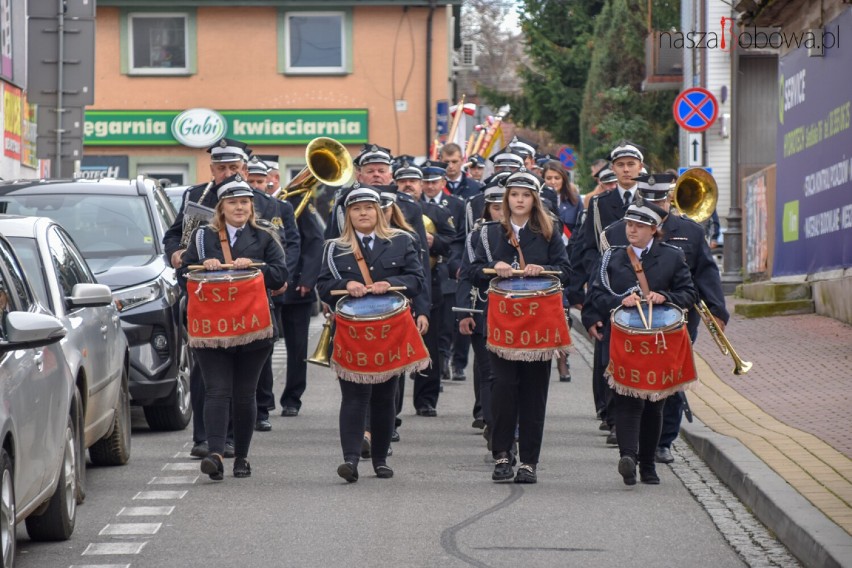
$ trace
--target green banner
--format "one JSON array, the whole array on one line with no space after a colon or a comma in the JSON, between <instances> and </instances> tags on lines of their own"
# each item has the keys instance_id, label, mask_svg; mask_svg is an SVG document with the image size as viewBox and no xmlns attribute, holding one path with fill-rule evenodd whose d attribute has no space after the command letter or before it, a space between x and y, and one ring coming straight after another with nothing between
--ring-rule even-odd
<instances>
[{"instance_id":1,"label":"green banner","mask_svg":"<svg viewBox=\"0 0 852 568\"><path fill-rule=\"evenodd\" d=\"M227 122L226 136L253 145L302 145L319 136L328 136L344 144L356 144L368 142L368 111L364 109L350 110L230 110L218 111ZM88 146L123 146L180 145L172 133L172 122L183 111L131 111L89 110L85 112L84 143Z\"/></svg>"}]
</instances>

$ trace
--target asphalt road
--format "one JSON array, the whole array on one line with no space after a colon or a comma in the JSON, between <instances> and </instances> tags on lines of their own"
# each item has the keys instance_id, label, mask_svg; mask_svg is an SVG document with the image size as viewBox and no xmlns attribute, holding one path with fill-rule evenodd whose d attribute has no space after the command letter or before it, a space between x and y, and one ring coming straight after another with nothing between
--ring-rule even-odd
<instances>
[{"instance_id":1,"label":"asphalt road","mask_svg":"<svg viewBox=\"0 0 852 568\"><path fill-rule=\"evenodd\" d=\"M471 429L472 381L445 383L436 418L416 417L410 403L410 381L399 441L389 462L397 474L392 480L377 480L367 462L362 464L360 482L349 486L335 475L341 459L337 422L340 393L329 370L309 365L309 382L301 415L295 418L272 417L273 431L255 434L250 455L254 477L233 479L228 460L225 481L216 484L198 471L198 462L189 458L190 432L152 433L135 410L131 463L124 468L88 468L88 498L79 510L73 539L59 543L31 543L22 524L18 530L19 568L85 566L180 567L281 566L508 567L582 566L586 567L695 565L722 568L747 565L711 520L711 516L668 466L658 466L662 485L625 487L616 469L617 450L606 446L593 413L590 370L579 353L571 356L573 383L560 383L554 368L538 485L496 484L490 481L491 463L479 430Z\"/></svg>"}]
</instances>

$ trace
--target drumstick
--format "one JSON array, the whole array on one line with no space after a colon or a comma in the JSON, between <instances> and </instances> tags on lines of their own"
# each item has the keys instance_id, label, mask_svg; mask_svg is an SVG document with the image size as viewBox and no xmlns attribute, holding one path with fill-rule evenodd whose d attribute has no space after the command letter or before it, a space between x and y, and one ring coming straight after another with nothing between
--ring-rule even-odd
<instances>
[{"instance_id":1,"label":"drumstick","mask_svg":"<svg viewBox=\"0 0 852 568\"><path fill-rule=\"evenodd\" d=\"M543 270L538 274L547 275L560 275L562 271ZM484 268L483 271L484 274L497 274L496 269L492 268ZM516 269L511 272L515 275L523 275L525 271Z\"/></svg>"},{"instance_id":2,"label":"drumstick","mask_svg":"<svg viewBox=\"0 0 852 568\"><path fill-rule=\"evenodd\" d=\"M650 329L649 325L641 305L641 299L639 299L636 304L639 314L644 326L645 326L645 329ZM632 295L636 296L635 291Z\"/></svg>"},{"instance_id":3,"label":"drumstick","mask_svg":"<svg viewBox=\"0 0 852 568\"><path fill-rule=\"evenodd\" d=\"M649 307L648 324L648 329L652 329L653 319L653 304L649 299L648 303Z\"/></svg>"},{"instance_id":4,"label":"drumstick","mask_svg":"<svg viewBox=\"0 0 852 568\"><path fill-rule=\"evenodd\" d=\"M205 270L204 265L190 265L186 268L191 271ZM265 262L254 262L249 265L249 267L260 267L265 266ZM228 269L233 268L234 264L229 264L224 263L220 265L220 269Z\"/></svg>"},{"instance_id":5,"label":"drumstick","mask_svg":"<svg viewBox=\"0 0 852 568\"><path fill-rule=\"evenodd\" d=\"M329 292L331 296L342 296L349 295L348 290L333 290ZM389 291L403 291L408 288L405 286L392 286L387 289ZM369 293L372 293L370 287L367 287Z\"/></svg>"}]
</instances>

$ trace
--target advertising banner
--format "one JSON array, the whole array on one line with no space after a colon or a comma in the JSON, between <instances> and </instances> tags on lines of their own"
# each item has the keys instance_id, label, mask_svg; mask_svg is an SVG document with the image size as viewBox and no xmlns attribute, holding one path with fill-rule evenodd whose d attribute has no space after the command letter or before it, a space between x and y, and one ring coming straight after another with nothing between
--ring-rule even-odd
<instances>
[{"instance_id":1,"label":"advertising banner","mask_svg":"<svg viewBox=\"0 0 852 568\"><path fill-rule=\"evenodd\" d=\"M37 126L37 105L30 104L24 97L23 103L22 124L22 142L21 163L27 167L34 168L38 168L38 160L36 152Z\"/></svg>"},{"instance_id":2,"label":"advertising banner","mask_svg":"<svg viewBox=\"0 0 852 568\"><path fill-rule=\"evenodd\" d=\"M11 85L4 83L3 90L4 130L4 144L3 142L4 155L20 161L22 148L21 140L22 118L21 90Z\"/></svg>"},{"instance_id":3,"label":"advertising banner","mask_svg":"<svg viewBox=\"0 0 852 568\"><path fill-rule=\"evenodd\" d=\"M188 117L188 111L131 111L87 110L85 114L84 141L86 146L179 145L178 137L184 140L197 139L207 134L207 130L215 129L222 136L232 137L250 145L302 145L319 136L328 136L344 144L356 144L368 142L368 111L364 109L349 110L223 110L215 112L225 120L224 130L209 115L204 119ZM201 111L210 109L191 109Z\"/></svg>"},{"instance_id":4,"label":"advertising banner","mask_svg":"<svg viewBox=\"0 0 852 568\"><path fill-rule=\"evenodd\" d=\"M94 180L106 178L129 178L129 159L127 155L113 155L109 156L87 155L82 158L79 172L75 172L75 178Z\"/></svg>"},{"instance_id":5,"label":"advertising banner","mask_svg":"<svg viewBox=\"0 0 852 568\"><path fill-rule=\"evenodd\" d=\"M777 159L775 252L772 272L774 276L805 274L852 266L852 76L849 72L849 62L852 58L852 37L841 39L821 57L808 57L808 49L800 48L779 59L779 119L776 148ZM825 26L838 28L840 35L852 29L852 8Z\"/></svg>"}]
</instances>

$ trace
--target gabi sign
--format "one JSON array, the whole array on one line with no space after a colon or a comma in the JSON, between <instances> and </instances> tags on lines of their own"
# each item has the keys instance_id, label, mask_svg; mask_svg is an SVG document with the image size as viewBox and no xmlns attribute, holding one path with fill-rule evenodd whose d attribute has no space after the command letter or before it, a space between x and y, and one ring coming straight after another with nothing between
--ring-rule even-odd
<instances>
[{"instance_id":1,"label":"gabi sign","mask_svg":"<svg viewBox=\"0 0 852 568\"><path fill-rule=\"evenodd\" d=\"M319 135L331 137L344 144L356 144L368 142L368 113L367 109L341 110L231 110L215 111L200 108L183 111L141 111L87 110L85 114L84 143L88 146L156 146L183 144L192 147L207 147L226 134L250 145L303 145ZM220 117L224 124L220 135L212 137L216 122L215 117ZM210 142L202 144L201 139L207 140L209 135Z\"/></svg>"}]
</instances>

